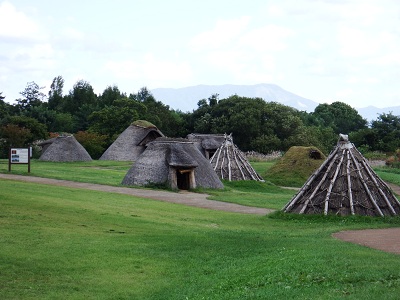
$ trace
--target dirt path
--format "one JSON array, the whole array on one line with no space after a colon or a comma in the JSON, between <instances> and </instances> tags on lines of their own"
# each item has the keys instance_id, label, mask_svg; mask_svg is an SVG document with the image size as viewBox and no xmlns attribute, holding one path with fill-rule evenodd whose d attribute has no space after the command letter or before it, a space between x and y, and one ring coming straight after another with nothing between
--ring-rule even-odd
<instances>
[{"instance_id":1,"label":"dirt path","mask_svg":"<svg viewBox=\"0 0 400 300\"><path fill-rule=\"evenodd\" d=\"M85 183L62 180L53 179L29 176L6 174L0 174L0 179L6 179L30 182L35 183L75 188L87 189L91 190L116 193L129 195L168 202L208 209L217 210L247 214L252 214L265 215L275 210L270 209L244 206L232 203L210 200L206 198L210 195L183 191L177 193L165 191L155 190L139 189L124 187L117 187L97 184Z\"/></svg>"},{"instance_id":2,"label":"dirt path","mask_svg":"<svg viewBox=\"0 0 400 300\"><path fill-rule=\"evenodd\" d=\"M354 243L376 249L391 253L400 254L400 228L389 228L385 229L377 229L357 230L343 231L335 233L332 236L335 238L340 239L344 241Z\"/></svg>"}]
</instances>

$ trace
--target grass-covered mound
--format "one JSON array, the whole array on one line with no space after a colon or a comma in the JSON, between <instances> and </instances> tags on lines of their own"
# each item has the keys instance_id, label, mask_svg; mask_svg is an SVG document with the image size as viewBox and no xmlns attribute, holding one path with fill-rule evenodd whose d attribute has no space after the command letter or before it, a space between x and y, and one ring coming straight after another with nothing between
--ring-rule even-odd
<instances>
[{"instance_id":1,"label":"grass-covered mound","mask_svg":"<svg viewBox=\"0 0 400 300\"><path fill-rule=\"evenodd\" d=\"M142 127L147 128L152 127L156 127L155 125L148 121L144 120L138 120L134 121L131 125L139 126Z\"/></svg>"},{"instance_id":2,"label":"grass-covered mound","mask_svg":"<svg viewBox=\"0 0 400 300\"><path fill-rule=\"evenodd\" d=\"M317 147L313 147L292 146L276 164L267 171L265 179L277 185L301 187L313 172L322 164L326 157Z\"/></svg>"}]
</instances>

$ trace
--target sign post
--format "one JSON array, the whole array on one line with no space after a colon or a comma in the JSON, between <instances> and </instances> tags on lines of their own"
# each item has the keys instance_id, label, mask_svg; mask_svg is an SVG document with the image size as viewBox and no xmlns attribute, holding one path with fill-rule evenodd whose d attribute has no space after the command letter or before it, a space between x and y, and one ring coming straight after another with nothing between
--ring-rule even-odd
<instances>
[{"instance_id":1,"label":"sign post","mask_svg":"<svg viewBox=\"0 0 400 300\"><path fill-rule=\"evenodd\" d=\"M30 167L31 147L29 148L10 148L9 155L9 167L8 171L11 172L11 165L14 164L27 164L28 166L28 173L30 173Z\"/></svg>"}]
</instances>

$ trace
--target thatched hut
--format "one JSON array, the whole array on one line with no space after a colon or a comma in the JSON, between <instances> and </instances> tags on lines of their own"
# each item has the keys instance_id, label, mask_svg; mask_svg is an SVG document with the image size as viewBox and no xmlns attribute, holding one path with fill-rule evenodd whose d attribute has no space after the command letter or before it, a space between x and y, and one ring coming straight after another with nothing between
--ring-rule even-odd
<instances>
[{"instance_id":1,"label":"thatched hut","mask_svg":"<svg viewBox=\"0 0 400 300\"><path fill-rule=\"evenodd\" d=\"M369 165L367 161L351 142L348 139L347 135L340 135L338 143L328 157L316 172L312 174L305 184L295 196L284 208L285 212L304 214L319 214L354 215L377 216L390 216L399 215L400 211L400 204L387 185L379 177Z\"/></svg>"},{"instance_id":2,"label":"thatched hut","mask_svg":"<svg viewBox=\"0 0 400 300\"><path fill-rule=\"evenodd\" d=\"M38 143L37 145L40 147L41 147L41 154L43 154L56 139L56 137L52 138L51 138Z\"/></svg>"},{"instance_id":3,"label":"thatched hut","mask_svg":"<svg viewBox=\"0 0 400 300\"><path fill-rule=\"evenodd\" d=\"M221 189L223 185L207 160L194 145L194 144L186 139L159 138L148 144L145 151L140 156L127 173L122 182L123 185L134 185L145 186L151 184L158 184L167 185L174 189L192 189L198 187Z\"/></svg>"},{"instance_id":4,"label":"thatched hut","mask_svg":"<svg viewBox=\"0 0 400 300\"><path fill-rule=\"evenodd\" d=\"M90 161L93 159L91 157L84 147L76 140L74 136L70 135L66 136L60 136L53 139L51 144L47 146L47 149L42 154L39 159L39 160L43 161L62 162L86 161Z\"/></svg>"},{"instance_id":5,"label":"thatched hut","mask_svg":"<svg viewBox=\"0 0 400 300\"><path fill-rule=\"evenodd\" d=\"M141 120L139 120L132 123L129 127L125 129L103 154L99 159L100 160L130 161L136 161L138 157L142 154L146 147L148 143L154 140L159 137L163 137L164 136L160 130L156 126L149 122Z\"/></svg>"},{"instance_id":6,"label":"thatched hut","mask_svg":"<svg viewBox=\"0 0 400 300\"><path fill-rule=\"evenodd\" d=\"M199 150L203 155L205 158L209 159L213 156L217 149L221 146L225 139L225 138L224 134L204 134L192 133L186 136L186 138L190 141L194 143L194 144Z\"/></svg>"},{"instance_id":7,"label":"thatched hut","mask_svg":"<svg viewBox=\"0 0 400 300\"><path fill-rule=\"evenodd\" d=\"M217 174L219 178L231 181L244 180L249 180L264 181L260 175L253 168L248 161L246 157L233 142L232 134L228 135L225 134L225 139L221 146L216 150L210 161L213 168Z\"/></svg>"}]
</instances>

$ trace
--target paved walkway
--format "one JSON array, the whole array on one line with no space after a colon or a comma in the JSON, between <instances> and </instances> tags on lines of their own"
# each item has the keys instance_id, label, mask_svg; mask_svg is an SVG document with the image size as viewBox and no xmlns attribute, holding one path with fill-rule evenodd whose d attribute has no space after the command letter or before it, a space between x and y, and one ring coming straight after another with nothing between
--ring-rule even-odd
<instances>
[{"instance_id":1,"label":"paved walkway","mask_svg":"<svg viewBox=\"0 0 400 300\"><path fill-rule=\"evenodd\" d=\"M239 213L265 215L275 210L269 209L245 206L237 204L212 200L208 200L209 195L205 194L188 192L187 191L173 192L157 190L139 189L128 187L119 187L96 184L76 182L71 181L19 175L5 174L0 174L0 179L6 179L59 186L86 189L98 191L109 192L130 195L138 197L175 203L202 208L216 210Z\"/></svg>"}]
</instances>

